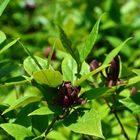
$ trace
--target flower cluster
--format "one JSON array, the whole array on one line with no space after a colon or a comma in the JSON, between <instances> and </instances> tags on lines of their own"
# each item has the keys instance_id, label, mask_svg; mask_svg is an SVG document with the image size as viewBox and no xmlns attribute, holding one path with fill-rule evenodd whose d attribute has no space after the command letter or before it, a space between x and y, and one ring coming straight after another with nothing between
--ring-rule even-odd
<instances>
[{"instance_id":1,"label":"flower cluster","mask_svg":"<svg viewBox=\"0 0 140 140\"><path fill-rule=\"evenodd\" d=\"M85 102L86 101L82 100L82 96L78 96L78 95L80 92L81 87L79 86L74 86L70 83L72 82L67 81L69 82L64 82L64 83L59 89L59 96L58 94L59 103L65 108L71 107L75 105L84 104Z\"/></svg>"}]
</instances>

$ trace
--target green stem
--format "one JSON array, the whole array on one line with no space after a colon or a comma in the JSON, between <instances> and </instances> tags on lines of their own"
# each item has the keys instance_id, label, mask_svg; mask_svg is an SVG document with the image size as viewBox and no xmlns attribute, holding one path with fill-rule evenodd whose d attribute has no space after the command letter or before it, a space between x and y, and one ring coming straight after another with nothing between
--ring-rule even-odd
<instances>
[{"instance_id":1,"label":"green stem","mask_svg":"<svg viewBox=\"0 0 140 140\"><path fill-rule=\"evenodd\" d=\"M41 139L44 140L45 140L47 136L47 135L53 127L57 120L58 120L58 116L55 116L54 118L48 127L45 132L45 136Z\"/></svg>"},{"instance_id":2,"label":"green stem","mask_svg":"<svg viewBox=\"0 0 140 140\"><path fill-rule=\"evenodd\" d=\"M126 132L125 131L125 130L122 123L121 123L120 119L117 114L116 110L113 109L105 98L104 99L105 101L108 106L113 114L115 115L115 117L117 120L121 128L123 134L127 140L130 140Z\"/></svg>"},{"instance_id":3,"label":"green stem","mask_svg":"<svg viewBox=\"0 0 140 140\"><path fill-rule=\"evenodd\" d=\"M48 127L45 131L45 135L42 139L42 140L46 140L46 138L48 134L53 127L56 122L57 121L63 119L69 114L70 110L68 109L66 109L62 115L63 116L60 116L56 115Z\"/></svg>"}]
</instances>

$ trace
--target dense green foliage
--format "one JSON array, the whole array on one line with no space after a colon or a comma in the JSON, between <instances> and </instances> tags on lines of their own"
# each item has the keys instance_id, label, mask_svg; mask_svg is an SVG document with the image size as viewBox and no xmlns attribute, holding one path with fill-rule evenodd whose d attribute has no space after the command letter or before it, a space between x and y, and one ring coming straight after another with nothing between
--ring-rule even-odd
<instances>
[{"instance_id":1,"label":"dense green foliage","mask_svg":"<svg viewBox=\"0 0 140 140\"><path fill-rule=\"evenodd\" d=\"M121 139L134 140L139 140L140 122L140 94L139 92L140 86L140 13L139 0L70 0L17 0L13 1L7 0L1 0L0 3L0 140L46 140L89 140L98 139L117 140Z\"/></svg>"}]
</instances>

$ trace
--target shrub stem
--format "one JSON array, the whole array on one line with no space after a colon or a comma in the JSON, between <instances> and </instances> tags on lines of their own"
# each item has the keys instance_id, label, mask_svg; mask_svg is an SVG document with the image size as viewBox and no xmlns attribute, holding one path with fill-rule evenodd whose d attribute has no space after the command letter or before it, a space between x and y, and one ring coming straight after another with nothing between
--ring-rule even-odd
<instances>
[{"instance_id":1,"label":"shrub stem","mask_svg":"<svg viewBox=\"0 0 140 140\"><path fill-rule=\"evenodd\" d=\"M48 127L45 132L45 136L41 139L44 140L45 140L47 135L53 127L58 118L58 116L55 116L54 118Z\"/></svg>"},{"instance_id":2,"label":"shrub stem","mask_svg":"<svg viewBox=\"0 0 140 140\"><path fill-rule=\"evenodd\" d=\"M124 135L127 140L130 140L126 132L125 131L125 130L122 124L118 115L117 114L116 110L112 109L112 108L106 99L104 98L105 101L107 105L110 109L111 111L115 116L115 117L117 120L122 130L123 135Z\"/></svg>"}]
</instances>

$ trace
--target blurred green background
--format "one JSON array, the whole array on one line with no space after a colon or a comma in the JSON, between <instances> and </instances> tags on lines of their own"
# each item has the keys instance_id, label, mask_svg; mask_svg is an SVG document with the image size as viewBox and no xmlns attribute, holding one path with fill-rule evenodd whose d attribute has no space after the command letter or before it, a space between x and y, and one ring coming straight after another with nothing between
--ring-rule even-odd
<instances>
[{"instance_id":1,"label":"blurred green background","mask_svg":"<svg viewBox=\"0 0 140 140\"><path fill-rule=\"evenodd\" d=\"M56 46L59 50L63 49L59 41L58 36L59 32L56 25L60 25L65 31L74 44L75 47L80 44L86 37L101 14L105 13L102 19L99 32L98 39L92 52L90 53L89 60L95 58L100 60L100 61L104 60L104 55L117 46L128 37L133 37L132 41L124 47L121 53L123 61L127 63L128 66L140 67L140 56L139 58L140 51L139 46L140 48L140 0L74 0L14 0L16 1L11 1L1 17L0 24L1 30L6 33L8 39L20 37L24 44L35 54L44 56L44 51L47 46L52 46L55 40L57 40ZM25 57L25 53L21 49L20 47L15 47L15 46L7 52L3 57L10 56L14 60L21 60ZM57 56L59 57L59 53Z\"/></svg>"}]
</instances>

